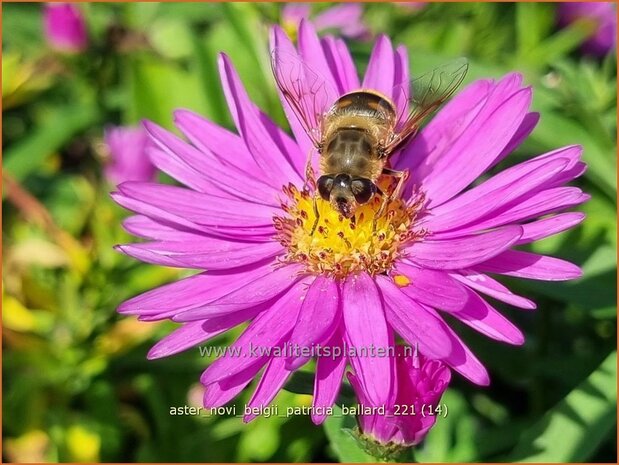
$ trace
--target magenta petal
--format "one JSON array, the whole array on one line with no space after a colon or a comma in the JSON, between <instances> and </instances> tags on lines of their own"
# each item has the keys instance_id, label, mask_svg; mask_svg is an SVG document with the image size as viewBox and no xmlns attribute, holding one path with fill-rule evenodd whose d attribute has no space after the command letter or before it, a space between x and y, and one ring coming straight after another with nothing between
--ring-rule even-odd
<instances>
[{"instance_id":1,"label":"magenta petal","mask_svg":"<svg viewBox=\"0 0 619 465\"><path fill-rule=\"evenodd\" d=\"M496 165L497 164L510 154L524 142L536 127L541 115L536 112L529 112L524 118L520 126L510 141L495 160L492 165Z\"/></svg>"},{"instance_id":2,"label":"magenta petal","mask_svg":"<svg viewBox=\"0 0 619 465\"><path fill-rule=\"evenodd\" d=\"M467 325L479 332L493 339L515 345L520 345L524 343L524 336L520 330L503 316L483 299L473 291L468 291L468 300L458 311L449 311L448 313L452 315Z\"/></svg>"},{"instance_id":3,"label":"magenta petal","mask_svg":"<svg viewBox=\"0 0 619 465\"><path fill-rule=\"evenodd\" d=\"M244 321L246 318L240 319L237 315L227 318L226 325L216 330L212 331L204 330L204 321L198 321L185 324L178 328L155 344L148 353L147 358L151 360L173 355L195 346L203 343L219 335Z\"/></svg>"},{"instance_id":4,"label":"magenta petal","mask_svg":"<svg viewBox=\"0 0 619 465\"><path fill-rule=\"evenodd\" d=\"M242 288L252 281L271 272L272 264L267 264L259 267L251 266L236 270L232 273L228 272L215 272L201 273L151 290L123 302L118 308L118 312L123 314L154 315L162 313L168 313L175 314L184 310L196 307L217 299L235 290Z\"/></svg>"},{"instance_id":5,"label":"magenta petal","mask_svg":"<svg viewBox=\"0 0 619 465\"><path fill-rule=\"evenodd\" d=\"M504 100L496 109L491 107L491 113L482 111L457 140L445 152L429 174L421 181L428 199L428 205L435 206L440 205L454 196L466 187L488 168L513 137L523 121L531 102L531 88L525 88L511 95L506 95Z\"/></svg>"},{"instance_id":6,"label":"magenta petal","mask_svg":"<svg viewBox=\"0 0 619 465\"><path fill-rule=\"evenodd\" d=\"M283 135L272 133L280 130L257 108L249 98L232 64L226 54L221 54L219 61L219 66L225 95L234 120L238 130L255 160L257 164L270 167L267 174L273 182L279 181L283 185L289 182L301 184L302 179L298 172L294 169L290 155L283 152L274 137L283 137Z\"/></svg>"},{"instance_id":7,"label":"magenta petal","mask_svg":"<svg viewBox=\"0 0 619 465\"><path fill-rule=\"evenodd\" d=\"M584 203L590 199L589 195L583 193L581 189L574 187L557 187L532 193L522 198L521 201L503 209L495 215L491 215L456 232L460 234L466 234L507 224L529 220L547 214L552 213Z\"/></svg>"},{"instance_id":8,"label":"magenta petal","mask_svg":"<svg viewBox=\"0 0 619 465\"><path fill-rule=\"evenodd\" d=\"M227 167L215 157L211 157L175 136L154 123L146 121L144 125L158 149L150 152L154 163L160 169L181 182L199 191L213 195L236 198L240 198L252 203L263 203L269 205L278 205L277 198L278 191L257 180L256 176L251 175L252 171L243 171ZM206 162L210 158L210 163Z\"/></svg>"},{"instance_id":9,"label":"magenta petal","mask_svg":"<svg viewBox=\"0 0 619 465\"><path fill-rule=\"evenodd\" d=\"M496 230L476 235L446 240L426 240L413 244L409 249L409 260L425 268L450 270L464 268L483 262L497 255L506 250L522 236L522 229L518 226L507 226Z\"/></svg>"},{"instance_id":10,"label":"magenta petal","mask_svg":"<svg viewBox=\"0 0 619 465\"><path fill-rule=\"evenodd\" d=\"M485 385L489 383L488 375L484 367L468 348L433 309L417 303L402 293L390 279L384 276L379 276L377 280L385 300L387 317L389 322L400 336L410 344L414 346L418 344L419 350L429 358L443 361L467 378L477 384Z\"/></svg>"},{"instance_id":11,"label":"magenta petal","mask_svg":"<svg viewBox=\"0 0 619 465\"><path fill-rule=\"evenodd\" d=\"M273 350L290 332L299 312L300 304L310 280L306 279L297 283L294 287L281 297L269 308L256 317L239 338L234 342L225 355L219 358L209 366L203 374L201 380L202 384L210 384L237 373L258 362L262 357L271 355ZM252 300L248 298L246 305L252 304Z\"/></svg>"},{"instance_id":12,"label":"magenta petal","mask_svg":"<svg viewBox=\"0 0 619 465\"><path fill-rule=\"evenodd\" d=\"M285 360L281 357L274 357L269 362L256 389L246 407L252 408L268 406L284 385L291 372L285 368ZM247 423L258 416L254 413L244 414L243 421Z\"/></svg>"},{"instance_id":13,"label":"magenta petal","mask_svg":"<svg viewBox=\"0 0 619 465\"><path fill-rule=\"evenodd\" d=\"M298 46L299 54L302 58L305 64L312 70L318 72L322 72L322 76L327 80L328 87L335 89L337 84L332 71L328 64L326 57L319 39L314 28L309 21L303 19L300 24L298 34Z\"/></svg>"},{"instance_id":14,"label":"magenta petal","mask_svg":"<svg viewBox=\"0 0 619 465\"><path fill-rule=\"evenodd\" d=\"M295 63L300 60L296 49L284 31L279 26L274 26L270 32L269 43L271 52L277 50L282 52L291 58L284 63L279 63L279 68L276 73L286 76L296 75L299 74L298 63L295 68ZM310 150L315 151L315 148L309 136L301 124L279 88L278 89L278 94L288 121L300 149L303 154L308 154ZM329 96L323 92L327 89L319 88L318 101L325 101L329 100ZM308 100L303 103L306 108L311 108L312 101L308 95ZM307 82L300 82L299 84L306 90ZM304 94L310 94L305 90ZM335 94L332 99L335 100Z\"/></svg>"},{"instance_id":15,"label":"magenta petal","mask_svg":"<svg viewBox=\"0 0 619 465\"><path fill-rule=\"evenodd\" d=\"M506 287L497 281L487 275L466 270L459 272L463 274L454 273L452 276L470 288L483 293L496 299L522 309L533 310L536 306L534 302L526 298L514 294Z\"/></svg>"},{"instance_id":16,"label":"magenta petal","mask_svg":"<svg viewBox=\"0 0 619 465\"><path fill-rule=\"evenodd\" d=\"M581 223L585 218L586 214L577 212L556 215L533 222L522 225L523 231L523 235L517 243L517 245L531 243L559 233L571 228Z\"/></svg>"},{"instance_id":17,"label":"magenta petal","mask_svg":"<svg viewBox=\"0 0 619 465\"><path fill-rule=\"evenodd\" d=\"M339 294L338 287L333 279L323 276L318 276L310 287L302 303L300 313L288 342L293 346L303 348L311 348L313 344L320 343L330 337L339 321L340 314L338 310L339 302ZM301 356L297 358L289 358L286 365L288 369L296 370L311 358Z\"/></svg>"},{"instance_id":18,"label":"magenta petal","mask_svg":"<svg viewBox=\"0 0 619 465\"><path fill-rule=\"evenodd\" d=\"M343 285L342 298L342 308L345 327L345 339L349 347L358 353L362 351L367 352L372 347L382 350L388 350L392 343L392 335L386 321L380 296L374 282L370 276L364 272L357 275L349 276ZM350 362L361 382L369 399L376 405L382 405L388 402L392 394L393 363L391 357L381 356L374 356L367 354L349 357Z\"/></svg>"},{"instance_id":19,"label":"magenta petal","mask_svg":"<svg viewBox=\"0 0 619 465\"><path fill-rule=\"evenodd\" d=\"M131 244L116 246L124 253L145 262L166 266L213 270L223 270L230 269L259 262L272 257L283 251L281 244L274 241L261 243L235 242L212 238L205 238L189 242L165 241Z\"/></svg>"},{"instance_id":20,"label":"magenta petal","mask_svg":"<svg viewBox=\"0 0 619 465\"><path fill-rule=\"evenodd\" d=\"M569 262L557 258L520 251L509 250L491 259L479 264L474 267L478 271L491 273L495 273L522 278L549 281L560 281L576 279L582 276L582 272L579 267Z\"/></svg>"},{"instance_id":21,"label":"magenta petal","mask_svg":"<svg viewBox=\"0 0 619 465\"><path fill-rule=\"evenodd\" d=\"M440 317L436 317L427 312L426 308L404 294L401 289L396 286L390 278L383 276L377 276L377 282L384 298L387 319L396 332L406 341L413 346L418 343L421 352L433 359L447 359L452 352L452 348L450 339L440 324Z\"/></svg>"},{"instance_id":22,"label":"magenta petal","mask_svg":"<svg viewBox=\"0 0 619 465\"><path fill-rule=\"evenodd\" d=\"M475 119L484 107L488 99L490 91L496 86L489 80L479 80L470 84L452 98L428 123L415 138L405 146L400 155L396 169L409 169L411 173L411 178L418 181L424 178L447 150L464 132Z\"/></svg>"},{"instance_id":23,"label":"magenta petal","mask_svg":"<svg viewBox=\"0 0 619 465\"><path fill-rule=\"evenodd\" d=\"M174 321L182 322L208 318L227 314L267 302L292 286L301 279L297 274L301 270L299 265L288 265L273 269L260 269L263 273L254 275L254 279L243 286L205 305L177 313L174 317Z\"/></svg>"},{"instance_id":24,"label":"magenta petal","mask_svg":"<svg viewBox=\"0 0 619 465\"><path fill-rule=\"evenodd\" d=\"M203 399L203 404L205 408L214 408L223 406L239 394L254 378L269 358L263 357L259 362L238 373L226 378L221 381L207 385Z\"/></svg>"},{"instance_id":25,"label":"magenta petal","mask_svg":"<svg viewBox=\"0 0 619 465\"><path fill-rule=\"evenodd\" d=\"M423 226L434 232L449 230L466 225L512 202L543 185L566 167L570 161L566 159L556 159L542 163L523 163L506 170L451 200L431 210L431 216Z\"/></svg>"},{"instance_id":26,"label":"magenta petal","mask_svg":"<svg viewBox=\"0 0 619 465\"><path fill-rule=\"evenodd\" d=\"M399 263L397 266L397 274L401 274L407 277L411 284L400 288L402 292L411 298L426 305L444 310L460 310L468 298L466 289L445 272L421 268L405 263Z\"/></svg>"},{"instance_id":27,"label":"magenta petal","mask_svg":"<svg viewBox=\"0 0 619 465\"><path fill-rule=\"evenodd\" d=\"M359 80L355 66L349 51L342 39L327 36L321 40L325 57L334 77L339 93L344 94L360 88Z\"/></svg>"},{"instance_id":28,"label":"magenta petal","mask_svg":"<svg viewBox=\"0 0 619 465\"><path fill-rule=\"evenodd\" d=\"M450 344L452 350L448 358L442 360L449 365L465 377L476 384L485 386L489 384L490 380L487 371L483 365L460 338L440 317L433 308L425 307L425 310L439 321L439 324L450 339Z\"/></svg>"},{"instance_id":29,"label":"magenta petal","mask_svg":"<svg viewBox=\"0 0 619 465\"><path fill-rule=\"evenodd\" d=\"M257 173L256 181L267 185L266 191L279 192L281 181L273 182L267 176L268 167L258 165L249 151L241 137L189 110L182 109L175 111L174 116L176 125L196 148L202 152L202 157L185 161L203 173L209 173L215 163L219 166L214 169L220 169L225 176L246 178L248 173Z\"/></svg>"},{"instance_id":30,"label":"magenta petal","mask_svg":"<svg viewBox=\"0 0 619 465\"><path fill-rule=\"evenodd\" d=\"M139 213L148 215L149 208L164 209L172 215L189 221L193 224L209 226L219 226L223 223L229 228L258 227L267 227L272 226L272 219L275 214L282 211L278 208L262 205L252 204L244 201L212 197L192 190L175 186L154 183L138 182L126 182L118 186L120 194L114 198L120 203L128 199L137 203L127 207ZM143 206L142 211L138 211L137 205Z\"/></svg>"},{"instance_id":31,"label":"magenta petal","mask_svg":"<svg viewBox=\"0 0 619 465\"><path fill-rule=\"evenodd\" d=\"M391 99L394 86L394 53L393 48L389 39L386 35L382 34L377 38L363 81L363 88L377 90Z\"/></svg>"},{"instance_id":32,"label":"magenta petal","mask_svg":"<svg viewBox=\"0 0 619 465\"><path fill-rule=\"evenodd\" d=\"M341 388L342 379L346 366L346 358L343 352L343 343L342 334L341 330L336 332L326 346L331 348L331 355L339 348L341 354L337 357L333 355L317 357L314 387L314 394L312 404L314 408L311 417L314 424L319 425L327 418L326 414L317 409L327 409L333 405Z\"/></svg>"},{"instance_id":33,"label":"magenta petal","mask_svg":"<svg viewBox=\"0 0 619 465\"><path fill-rule=\"evenodd\" d=\"M256 234L241 238L237 237L218 237L216 232L193 231L180 229L176 226L161 220L156 220L143 215L134 215L124 220L123 225L124 229L131 234L141 238L162 241L183 241L187 242L208 241L212 238L219 240L224 240L236 242L250 243L273 242L272 231L269 235L266 227L263 235Z\"/></svg>"},{"instance_id":34,"label":"magenta petal","mask_svg":"<svg viewBox=\"0 0 619 465\"><path fill-rule=\"evenodd\" d=\"M408 101L410 97L410 87L409 82L410 78L409 73L409 62L406 47L401 45L396 48L394 59L394 81L393 83L397 88L393 90L393 95L392 95L397 111L398 115L408 115Z\"/></svg>"}]
</instances>

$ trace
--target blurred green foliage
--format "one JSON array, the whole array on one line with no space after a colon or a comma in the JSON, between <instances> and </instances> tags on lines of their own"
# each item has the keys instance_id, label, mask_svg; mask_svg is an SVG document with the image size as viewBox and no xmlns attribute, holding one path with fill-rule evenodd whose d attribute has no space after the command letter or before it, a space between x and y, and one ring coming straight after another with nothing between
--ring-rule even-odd
<instances>
[{"instance_id":1,"label":"blurred green foliage","mask_svg":"<svg viewBox=\"0 0 619 465\"><path fill-rule=\"evenodd\" d=\"M58 56L46 48L42 35L40 4L3 4L3 345L3 407L4 459L10 461L173 461L178 462L245 461L366 461L344 430L352 426L335 417L319 429L306 417L258 419L247 426L235 417L170 416L170 406L200 405L199 375L207 363L195 349L169 359L149 362L144 358L149 347L175 326L167 323L142 323L116 315L115 308L122 300L188 273L138 263L112 251L112 245L129 240L118 224L126 213L111 202L101 168L106 160L101 141L104 124L134 124L147 117L171 129L173 108L188 107L227 127L231 125L217 75L217 52L229 53L254 101L285 126L269 69L267 43L268 25L279 21L281 4L220 4L180 3L84 4L93 47L80 56ZM500 168L562 145L582 143L589 169L579 184L594 197L583 208L589 217L580 228L533 245L535 251L561 256L583 265L584 279L570 283L543 283L512 280L507 284L516 292L531 296L539 305L536 313L497 306L527 333L527 343L521 348L501 346L453 323L492 372L493 385L483 390L457 377L443 400L451 410L416 451L418 461L616 461L616 452L616 59L593 60L579 55L578 46L591 31L581 24L558 31L554 19L555 5L548 3L460 3L432 4L417 12L395 4L366 4L364 18L374 32L384 32L409 49L413 74L420 74L462 55L471 61L468 81L518 70L535 89L534 109L543 115L534 133ZM308 405L311 376L302 376L275 400L279 406ZM349 43L361 72L367 63L372 42ZM232 341L238 332L231 332L214 342L219 345ZM240 411L249 396L246 392L235 403Z\"/></svg>"}]
</instances>

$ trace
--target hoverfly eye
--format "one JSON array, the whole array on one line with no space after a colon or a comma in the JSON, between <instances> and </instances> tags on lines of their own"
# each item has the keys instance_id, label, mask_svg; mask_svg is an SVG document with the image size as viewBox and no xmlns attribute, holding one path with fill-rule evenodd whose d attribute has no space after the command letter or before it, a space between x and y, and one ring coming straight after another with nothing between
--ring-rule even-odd
<instances>
[{"instance_id":1,"label":"hoverfly eye","mask_svg":"<svg viewBox=\"0 0 619 465\"><path fill-rule=\"evenodd\" d=\"M370 180L365 178L358 178L353 180L351 185L351 189L356 201L360 204L364 204L368 202L376 192L376 187L374 183Z\"/></svg>"},{"instance_id":2,"label":"hoverfly eye","mask_svg":"<svg viewBox=\"0 0 619 465\"><path fill-rule=\"evenodd\" d=\"M334 180L332 176L321 176L318 180L318 187L319 193L322 198L327 201L330 199L330 194L333 187Z\"/></svg>"}]
</instances>

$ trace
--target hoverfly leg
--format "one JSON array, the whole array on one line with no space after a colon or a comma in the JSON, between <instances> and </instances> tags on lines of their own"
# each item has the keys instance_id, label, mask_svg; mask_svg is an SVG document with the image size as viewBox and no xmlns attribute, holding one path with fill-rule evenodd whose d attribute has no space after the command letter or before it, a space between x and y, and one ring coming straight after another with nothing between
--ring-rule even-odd
<instances>
[{"instance_id":1,"label":"hoverfly leg","mask_svg":"<svg viewBox=\"0 0 619 465\"><path fill-rule=\"evenodd\" d=\"M319 220L320 218L320 214L318 209L318 205L317 201L318 197L318 191L315 191L313 197L313 210L315 217L315 219L312 227L310 232L310 236L314 236L313 235L318 225Z\"/></svg>"},{"instance_id":2,"label":"hoverfly leg","mask_svg":"<svg viewBox=\"0 0 619 465\"><path fill-rule=\"evenodd\" d=\"M387 168L383 168L382 174L390 175L397 178L398 180L396 187L392 193L389 197L389 201L399 198L405 183L409 176L409 170L407 169L400 171L392 170Z\"/></svg>"},{"instance_id":3,"label":"hoverfly leg","mask_svg":"<svg viewBox=\"0 0 619 465\"><path fill-rule=\"evenodd\" d=\"M389 194L385 194L380 207L374 218L373 223L373 232L377 231L376 230L377 220L384 214L387 207L392 200L399 198L405 182L408 178L409 172L408 170L398 171L387 168L383 168L382 174L385 175L392 176L398 179L397 184L394 190Z\"/></svg>"},{"instance_id":4,"label":"hoverfly leg","mask_svg":"<svg viewBox=\"0 0 619 465\"><path fill-rule=\"evenodd\" d=\"M303 190L309 192L308 186L315 190L316 186L316 183L314 171L312 165L313 149L312 147L309 151L306 164L305 173L305 181L303 186Z\"/></svg>"}]
</instances>

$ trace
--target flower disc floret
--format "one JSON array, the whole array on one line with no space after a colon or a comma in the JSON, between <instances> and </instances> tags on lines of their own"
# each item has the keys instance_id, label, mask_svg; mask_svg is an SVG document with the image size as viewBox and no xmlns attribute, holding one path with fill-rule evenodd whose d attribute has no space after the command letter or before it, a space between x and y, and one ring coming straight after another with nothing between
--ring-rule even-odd
<instances>
[{"instance_id":1,"label":"flower disc floret","mask_svg":"<svg viewBox=\"0 0 619 465\"><path fill-rule=\"evenodd\" d=\"M406 202L400 199L392 199L386 207L383 214L378 215L383 199L382 195L377 195L368 203L360 206L353 217L349 219L342 216L326 201L320 198L316 200L319 220L312 235L312 229L316 219L313 203L313 198L308 191L301 191L291 184L282 189L286 198L282 206L287 215L274 217L274 225L277 231L277 239L288 250L283 260L288 263L298 263L305 266L305 271L312 274L324 274L338 278L365 271L372 275L388 272L397 260L404 254L403 247L423 238L425 231L414 228L423 203L422 195L414 196L412 201Z\"/></svg>"}]
</instances>

